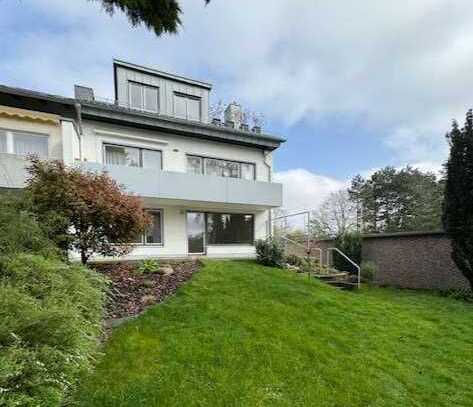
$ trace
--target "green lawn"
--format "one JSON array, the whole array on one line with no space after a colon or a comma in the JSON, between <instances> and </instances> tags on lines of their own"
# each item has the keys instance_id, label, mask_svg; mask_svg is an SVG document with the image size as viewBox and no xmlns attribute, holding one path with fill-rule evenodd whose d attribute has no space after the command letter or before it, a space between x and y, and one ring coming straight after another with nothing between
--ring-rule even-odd
<instances>
[{"instance_id":1,"label":"green lawn","mask_svg":"<svg viewBox=\"0 0 473 407\"><path fill-rule=\"evenodd\" d=\"M78 405L85 406L393 406L473 406L473 307L462 302L425 293L385 289L365 288L358 292L341 292L306 277L244 261L207 261L203 269L171 299L150 309L138 319L118 328L106 345L96 371L84 380L75 398Z\"/></svg>"}]
</instances>

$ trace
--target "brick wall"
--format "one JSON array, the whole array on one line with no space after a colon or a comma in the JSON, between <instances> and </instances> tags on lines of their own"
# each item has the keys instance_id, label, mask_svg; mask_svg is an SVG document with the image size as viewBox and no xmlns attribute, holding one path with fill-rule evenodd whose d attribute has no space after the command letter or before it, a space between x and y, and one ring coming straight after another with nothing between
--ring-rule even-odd
<instances>
[{"instance_id":1,"label":"brick wall","mask_svg":"<svg viewBox=\"0 0 473 407\"><path fill-rule=\"evenodd\" d=\"M465 288L469 287L468 283L451 259L451 248L450 241L443 232L419 233L408 232L391 234L367 235L363 236L362 251L362 257L364 261L371 261L375 263L377 268L375 279L375 284L406 288L423 289L435 289L444 290L452 288Z\"/></svg>"}]
</instances>

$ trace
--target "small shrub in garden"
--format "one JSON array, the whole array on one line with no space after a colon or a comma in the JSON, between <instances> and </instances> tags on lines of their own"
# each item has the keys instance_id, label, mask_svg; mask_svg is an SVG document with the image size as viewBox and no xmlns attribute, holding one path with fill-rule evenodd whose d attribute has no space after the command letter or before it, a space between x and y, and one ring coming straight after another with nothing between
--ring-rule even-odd
<instances>
[{"instance_id":1,"label":"small shrub in garden","mask_svg":"<svg viewBox=\"0 0 473 407\"><path fill-rule=\"evenodd\" d=\"M469 289L465 288L461 288L457 289L452 289L441 292L441 295L458 300L469 302L473 302L473 291Z\"/></svg>"},{"instance_id":2,"label":"small shrub in garden","mask_svg":"<svg viewBox=\"0 0 473 407\"><path fill-rule=\"evenodd\" d=\"M293 266L300 267L303 265L304 261L305 260L301 257L294 254L288 254L286 258L286 263Z\"/></svg>"},{"instance_id":3,"label":"small shrub in garden","mask_svg":"<svg viewBox=\"0 0 473 407\"><path fill-rule=\"evenodd\" d=\"M305 257L303 258L302 259L302 263L301 268L302 272L306 272L310 273L319 272L320 268L320 265L318 260L314 258L310 257Z\"/></svg>"},{"instance_id":4,"label":"small shrub in garden","mask_svg":"<svg viewBox=\"0 0 473 407\"><path fill-rule=\"evenodd\" d=\"M160 271L159 265L159 261L156 259L146 259L139 262L137 269L138 273L143 274L152 273L156 273Z\"/></svg>"},{"instance_id":5,"label":"small shrub in garden","mask_svg":"<svg viewBox=\"0 0 473 407\"><path fill-rule=\"evenodd\" d=\"M22 252L26 252L40 254L50 257L59 257L62 253L47 236L45 230L48 226L39 224L31 213L24 208L26 205L24 200L21 196L0 194L0 255L4 256L7 255Z\"/></svg>"},{"instance_id":6,"label":"small shrub in garden","mask_svg":"<svg viewBox=\"0 0 473 407\"><path fill-rule=\"evenodd\" d=\"M262 264L268 266L279 267L283 267L284 261L284 248L276 239L269 238L265 240L257 240L255 244L256 247L257 261Z\"/></svg>"},{"instance_id":7,"label":"small shrub in garden","mask_svg":"<svg viewBox=\"0 0 473 407\"><path fill-rule=\"evenodd\" d=\"M65 393L70 390L79 374L90 367L98 345L102 322L105 283L102 277L79 264L68 265L57 259L50 259L37 255L23 253L2 258L0 270L0 406L52 406L59 405Z\"/></svg>"},{"instance_id":8,"label":"small shrub in garden","mask_svg":"<svg viewBox=\"0 0 473 407\"><path fill-rule=\"evenodd\" d=\"M363 261L361 265L361 277L364 281L369 282L373 281L375 275L376 269L376 264L370 261Z\"/></svg>"}]
</instances>

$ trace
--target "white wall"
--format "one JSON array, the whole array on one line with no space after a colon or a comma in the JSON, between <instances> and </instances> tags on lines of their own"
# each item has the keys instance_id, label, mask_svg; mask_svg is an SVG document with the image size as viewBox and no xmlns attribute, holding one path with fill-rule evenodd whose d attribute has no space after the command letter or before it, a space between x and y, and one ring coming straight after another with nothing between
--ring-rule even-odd
<instances>
[{"instance_id":1,"label":"white wall","mask_svg":"<svg viewBox=\"0 0 473 407\"><path fill-rule=\"evenodd\" d=\"M62 120L61 123L62 143L63 147L63 159L64 163L69 165L81 160L80 159L80 140L75 127L72 121L66 120Z\"/></svg>"},{"instance_id":2,"label":"white wall","mask_svg":"<svg viewBox=\"0 0 473 407\"><path fill-rule=\"evenodd\" d=\"M187 257L187 239L186 216L187 210L192 210L191 207L184 208L180 207L167 207L160 205L154 205L152 209L161 209L163 218L163 245L135 245L133 251L119 259L126 260L141 259L149 257L164 258L182 258ZM255 257L255 246L244 244L241 245L233 244L227 245L207 245L207 257L222 258L251 258ZM255 239L260 239L266 237L266 223L268 211L261 211L259 212L246 212L255 214ZM93 260L105 260L105 258L96 255ZM78 253L71 253L72 257L78 259L79 257Z\"/></svg>"},{"instance_id":3,"label":"white wall","mask_svg":"<svg viewBox=\"0 0 473 407\"><path fill-rule=\"evenodd\" d=\"M261 149L211 141L194 138L168 134L90 121L83 121L83 156L87 161L103 163L103 143L111 143L148 148L161 149L163 156L163 170L168 171L186 172L186 154L192 154L225 159L239 161L251 162L256 164L256 176L258 181L268 181L269 171L264 162L264 156ZM271 162L271 156L268 161Z\"/></svg>"},{"instance_id":4,"label":"white wall","mask_svg":"<svg viewBox=\"0 0 473 407\"><path fill-rule=\"evenodd\" d=\"M186 154L194 154L238 161L252 162L256 164L256 173L258 181L268 181L269 173L262 150L254 148L215 142L193 138L125 127L121 126L84 120L82 146L83 158L91 162L103 163L103 143L110 143L140 147L158 149L162 151L163 157L163 169L169 171L186 172ZM192 203L185 207L178 203L167 206L160 201L152 203L153 199L146 199L145 204L151 209L163 209L163 246L141 245L137 246L123 259L139 259L149 257L178 258L187 256L186 210L204 210L196 205L193 209ZM207 256L212 257L255 257L255 248L251 245L216 245L207 247ZM265 210L256 211L252 208L247 210L242 206L236 211L255 215L255 239L265 238L267 233L267 224L269 212ZM225 213L225 207L214 209ZM271 154L267 160L271 164ZM227 210L231 213L236 210Z\"/></svg>"}]
</instances>

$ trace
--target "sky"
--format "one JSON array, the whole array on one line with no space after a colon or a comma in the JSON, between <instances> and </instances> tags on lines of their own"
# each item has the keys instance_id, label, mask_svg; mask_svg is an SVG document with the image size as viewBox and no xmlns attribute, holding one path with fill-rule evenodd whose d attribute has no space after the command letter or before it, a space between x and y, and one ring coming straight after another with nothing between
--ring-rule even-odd
<instances>
[{"instance_id":1,"label":"sky","mask_svg":"<svg viewBox=\"0 0 473 407\"><path fill-rule=\"evenodd\" d=\"M112 58L117 58L213 83L212 101L237 102L249 109L265 115L265 131L286 138L287 142L276 151L274 159L275 179L284 184L284 208L290 211L316 208L330 192L345 187L355 174L367 175L387 165L399 167L409 164L425 170L438 171L449 153L445 136L454 118L462 122L467 109L473 106L473 25L468 11L471 5L469 0L400 0L396 1L304 0L214 0L206 7L203 0L181 0L182 24L178 34L159 37L142 27L133 28L119 11L112 18L101 9L99 2L83 0L0 0L0 83L72 97L74 83L94 87L96 95L113 98Z\"/></svg>"}]
</instances>

